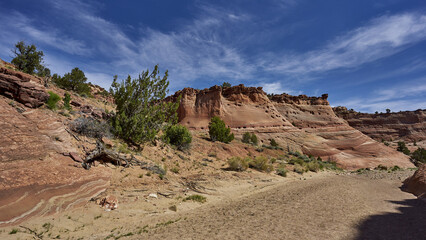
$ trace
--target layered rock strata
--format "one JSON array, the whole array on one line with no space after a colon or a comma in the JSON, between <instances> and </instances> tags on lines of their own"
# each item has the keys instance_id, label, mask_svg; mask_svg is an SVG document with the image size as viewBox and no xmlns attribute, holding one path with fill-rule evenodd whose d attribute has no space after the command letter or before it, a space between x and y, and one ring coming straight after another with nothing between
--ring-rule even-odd
<instances>
[{"instance_id":1,"label":"layered rock strata","mask_svg":"<svg viewBox=\"0 0 426 240\"><path fill-rule=\"evenodd\" d=\"M426 110L407 111L390 113L376 113L378 114L361 113L350 110L345 107L335 107L333 109L337 116L347 121L348 124L374 139L379 141L386 140L384 141L402 140L410 142L426 140Z\"/></svg>"}]
</instances>

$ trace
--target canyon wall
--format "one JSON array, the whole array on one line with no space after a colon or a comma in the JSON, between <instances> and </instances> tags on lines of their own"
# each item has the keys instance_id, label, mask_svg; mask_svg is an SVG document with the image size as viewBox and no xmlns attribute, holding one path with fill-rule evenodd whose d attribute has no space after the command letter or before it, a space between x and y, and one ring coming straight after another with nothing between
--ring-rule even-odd
<instances>
[{"instance_id":1,"label":"canyon wall","mask_svg":"<svg viewBox=\"0 0 426 240\"><path fill-rule=\"evenodd\" d=\"M339 117L347 121L348 124L374 139L379 141L384 140L389 141L398 140L402 140L410 142L426 140L426 110L406 111L400 112L371 114L367 113L361 113L349 110L345 107L336 107L332 109Z\"/></svg>"},{"instance_id":2,"label":"canyon wall","mask_svg":"<svg viewBox=\"0 0 426 240\"><path fill-rule=\"evenodd\" d=\"M207 130L210 117L220 116L239 138L244 132L255 132L263 140L274 138L282 146L316 156L335 161L341 166L348 169L355 169L363 167L375 167L380 164L389 166L398 165L402 167L409 167L413 166L406 156L374 140L348 125L346 121L336 116L333 110L328 103L326 94L321 97L293 96L285 94L268 96L261 88L246 87L242 85L226 88L216 86L202 90L187 88L175 93L169 100L175 100L181 95L181 102L178 112L180 123L194 130Z\"/></svg>"}]
</instances>

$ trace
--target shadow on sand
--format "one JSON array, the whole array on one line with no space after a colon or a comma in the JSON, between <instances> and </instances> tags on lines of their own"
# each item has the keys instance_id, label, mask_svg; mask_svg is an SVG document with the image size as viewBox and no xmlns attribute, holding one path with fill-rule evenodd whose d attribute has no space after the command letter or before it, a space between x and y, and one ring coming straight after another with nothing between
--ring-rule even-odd
<instances>
[{"instance_id":1,"label":"shadow on sand","mask_svg":"<svg viewBox=\"0 0 426 240\"><path fill-rule=\"evenodd\" d=\"M401 213L389 213L381 215L374 215L362 222L358 229L359 233L356 239L362 240L369 239L384 239L388 240L413 239L426 239L426 202L418 199L409 199L402 201L388 201L401 206L397 208Z\"/></svg>"}]
</instances>

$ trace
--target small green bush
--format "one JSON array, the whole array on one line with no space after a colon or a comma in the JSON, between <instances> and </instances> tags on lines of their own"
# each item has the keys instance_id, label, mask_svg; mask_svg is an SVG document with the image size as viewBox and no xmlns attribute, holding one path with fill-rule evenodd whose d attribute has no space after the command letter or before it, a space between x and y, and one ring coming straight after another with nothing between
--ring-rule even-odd
<instances>
[{"instance_id":1,"label":"small green bush","mask_svg":"<svg viewBox=\"0 0 426 240\"><path fill-rule=\"evenodd\" d=\"M278 147L278 143L274 140L276 139L270 139L270 145L273 147Z\"/></svg>"},{"instance_id":2,"label":"small green bush","mask_svg":"<svg viewBox=\"0 0 426 240\"><path fill-rule=\"evenodd\" d=\"M288 171L282 166L276 169L277 176L278 175L284 177L288 176L287 175L287 173Z\"/></svg>"},{"instance_id":3,"label":"small green bush","mask_svg":"<svg viewBox=\"0 0 426 240\"><path fill-rule=\"evenodd\" d=\"M389 169L385 166L380 164L374 169L379 170L387 170Z\"/></svg>"},{"instance_id":4,"label":"small green bush","mask_svg":"<svg viewBox=\"0 0 426 240\"><path fill-rule=\"evenodd\" d=\"M199 195L195 194L197 195L192 195L187 197L183 199L183 201L187 201L189 200L198 202L202 203L206 202L206 197Z\"/></svg>"},{"instance_id":5,"label":"small green bush","mask_svg":"<svg viewBox=\"0 0 426 240\"><path fill-rule=\"evenodd\" d=\"M13 229L9 232L10 235L15 234L18 232L18 229L15 228Z\"/></svg>"},{"instance_id":6,"label":"small green bush","mask_svg":"<svg viewBox=\"0 0 426 240\"><path fill-rule=\"evenodd\" d=\"M165 132L164 137L165 141L171 144L176 146L177 148L181 150L189 148L190 144L192 141L192 136L190 132L185 126L179 125L173 125L169 127L165 130Z\"/></svg>"},{"instance_id":7,"label":"small green bush","mask_svg":"<svg viewBox=\"0 0 426 240\"><path fill-rule=\"evenodd\" d=\"M248 158L243 159L239 157L233 157L229 159L228 160L229 169L235 171L244 171L249 167L249 163L251 160L252 159Z\"/></svg>"},{"instance_id":8,"label":"small green bush","mask_svg":"<svg viewBox=\"0 0 426 240\"><path fill-rule=\"evenodd\" d=\"M59 100L61 100L60 96L55 93L51 91L47 92L49 93L49 98L46 103L48 108L52 110L56 110L57 108L57 104Z\"/></svg>"},{"instance_id":9,"label":"small green bush","mask_svg":"<svg viewBox=\"0 0 426 240\"><path fill-rule=\"evenodd\" d=\"M64 103L64 108L70 111L71 109L72 111L72 108L70 104L71 99L71 95L67 92L64 94L64 98L62 99Z\"/></svg>"},{"instance_id":10,"label":"small green bush","mask_svg":"<svg viewBox=\"0 0 426 240\"><path fill-rule=\"evenodd\" d=\"M250 139L251 143L254 145L258 145L258 140L257 136L253 133L252 132Z\"/></svg>"},{"instance_id":11,"label":"small green bush","mask_svg":"<svg viewBox=\"0 0 426 240\"><path fill-rule=\"evenodd\" d=\"M402 169L398 166L396 165L391 168L389 170L393 172L393 171L397 171Z\"/></svg>"},{"instance_id":12,"label":"small green bush","mask_svg":"<svg viewBox=\"0 0 426 240\"><path fill-rule=\"evenodd\" d=\"M249 144L250 142L251 137L250 133L246 132L243 134L242 141L244 143L245 143Z\"/></svg>"},{"instance_id":13,"label":"small green bush","mask_svg":"<svg viewBox=\"0 0 426 240\"><path fill-rule=\"evenodd\" d=\"M261 171L269 172L273 171L273 167L270 163L269 165L269 161L266 157L260 156L258 156L253 159L253 160L249 162L249 167Z\"/></svg>"},{"instance_id":14,"label":"small green bush","mask_svg":"<svg viewBox=\"0 0 426 240\"><path fill-rule=\"evenodd\" d=\"M297 173L302 174L305 172L307 172L307 170L304 166L299 164L295 164L294 166L294 170L293 171Z\"/></svg>"},{"instance_id":15,"label":"small green bush","mask_svg":"<svg viewBox=\"0 0 426 240\"><path fill-rule=\"evenodd\" d=\"M213 142L216 141L227 143L231 142L234 138L234 134L230 133L231 129L225 125L224 121L222 120L217 116L216 116L211 119L211 120L209 124L209 132L210 138Z\"/></svg>"},{"instance_id":16,"label":"small green bush","mask_svg":"<svg viewBox=\"0 0 426 240\"><path fill-rule=\"evenodd\" d=\"M318 172L320 169L320 164L316 161L311 161L313 162L308 162L307 165L306 164L308 170L312 172Z\"/></svg>"}]
</instances>

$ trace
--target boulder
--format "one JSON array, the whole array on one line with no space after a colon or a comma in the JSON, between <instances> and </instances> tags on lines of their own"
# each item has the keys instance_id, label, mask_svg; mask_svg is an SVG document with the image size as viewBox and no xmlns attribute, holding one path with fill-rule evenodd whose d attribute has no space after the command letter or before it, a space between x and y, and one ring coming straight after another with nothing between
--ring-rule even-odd
<instances>
[{"instance_id":1,"label":"boulder","mask_svg":"<svg viewBox=\"0 0 426 240\"><path fill-rule=\"evenodd\" d=\"M70 152L69 155L73 160L77 162L82 163L83 161L78 154L74 152Z\"/></svg>"},{"instance_id":2,"label":"boulder","mask_svg":"<svg viewBox=\"0 0 426 240\"><path fill-rule=\"evenodd\" d=\"M116 197L112 195L108 195L100 200L99 205L104 208L108 211L113 210L118 208L118 201L117 197Z\"/></svg>"},{"instance_id":3,"label":"boulder","mask_svg":"<svg viewBox=\"0 0 426 240\"><path fill-rule=\"evenodd\" d=\"M405 191L412 193L417 196L421 199L426 200L426 164L423 164L413 175L405 180L402 189Z\"/></svg>"}]
</instances>

